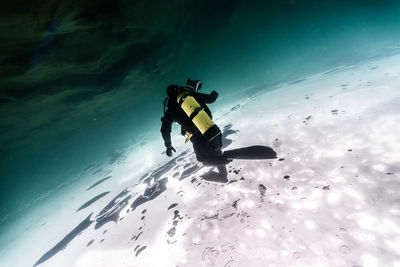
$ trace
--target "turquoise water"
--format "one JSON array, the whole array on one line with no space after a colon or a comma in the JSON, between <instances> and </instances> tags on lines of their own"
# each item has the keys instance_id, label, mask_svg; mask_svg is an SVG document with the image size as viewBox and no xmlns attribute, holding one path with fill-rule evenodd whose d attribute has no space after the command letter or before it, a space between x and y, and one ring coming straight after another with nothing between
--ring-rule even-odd
<instances>
[{"instance_id":1,"label":"turquoise water","mask_svg":"<svg viewBox=\"0 0 400 267\"><path fill-rule=\"evenodd\" d=\"M122 7L125 20L118 20L115 15L84 20L86 12L71 31L64 30L66 24L62 14L55 18L59 22L46 31L58 32L46 45L40 45L28 68L34 70L45 78L24 82L26 75L16 76L14 83L7 81L1 84L8 87L2 94L6 96L11 95L14 100L1 103L1 129L4 134L1 138L1 161L0 165L1 187L0 225L4 231L30 210L38 205L50 202L57 194L84 176L79 176L88 165L103 161L113 162L124 148L157 137L166 85L174 83L183 84L188 77L203 80L204 93L215 89L221 96L211 109L216 110L232 101L255 94L260 90L272 90L278 83L295 81L308 75L329 70L342 65L351 64L377 57L381 57L400 52L400 5L394 1L356 1L351 4L335 1L320 3L316 1L283 1L283 3L259 1L223 1L216 4L211 0L202 4L175 2L169 10L160 4L156 11L149 11L150 3ZM54 61L81 67L72 75L67 67L55 74L51 73ZM93 70L93 66L83 64L101 54L103 68ZM90 28L99 20L107 22L104 27L92 32L78 29L86 24ZM30 89L19 94L13 93L19 85ZM140 19L140 13L145 17L150 13L154 15L151 19ZM127 30L119 34L113 34L125 26ZM164 150L160 134L160 153ZM99 55L92 51L99 48ZM59 57L65 53L69 58Z\"/></svg>"}]
</instances>

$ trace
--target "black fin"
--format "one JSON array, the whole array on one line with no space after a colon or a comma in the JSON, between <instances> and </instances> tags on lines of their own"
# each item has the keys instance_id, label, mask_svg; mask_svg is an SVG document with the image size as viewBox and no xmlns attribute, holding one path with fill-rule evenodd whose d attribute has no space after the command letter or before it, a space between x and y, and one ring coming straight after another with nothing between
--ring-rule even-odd
<instances>
[{"instance_id":1,"label":"black fin","mask_svg":"<svg viewBox=\"0 0 400 267\"><path fill-rule=\"evenodd\" d=\"M224 158L231 159L273 159L277 158L277 154L276 153L272 148L265 146L248 146L250 147L246 147L230 150L224 151L223 156Z\"/></svg>"}]
</instances>

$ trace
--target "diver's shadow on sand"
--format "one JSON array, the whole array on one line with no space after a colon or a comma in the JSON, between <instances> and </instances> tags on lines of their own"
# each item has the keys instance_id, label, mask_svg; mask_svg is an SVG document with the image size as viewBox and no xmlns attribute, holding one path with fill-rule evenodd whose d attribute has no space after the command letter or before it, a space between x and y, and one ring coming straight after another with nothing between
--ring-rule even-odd
<instances>
[{"instance_id":1,"label":"diver's shadow on sand","mask_svg":"<svg viewBox=\"0 0 400 267\"><path fill-rule=\"evenodd\" d=\"M218 173L220 172L213 171L213 169L211 169L211 170L205 173L201 176L202 179L207 181L212 182L227 183L228 181L227 176L223 174Z\"/></svg>"}]
</instances>

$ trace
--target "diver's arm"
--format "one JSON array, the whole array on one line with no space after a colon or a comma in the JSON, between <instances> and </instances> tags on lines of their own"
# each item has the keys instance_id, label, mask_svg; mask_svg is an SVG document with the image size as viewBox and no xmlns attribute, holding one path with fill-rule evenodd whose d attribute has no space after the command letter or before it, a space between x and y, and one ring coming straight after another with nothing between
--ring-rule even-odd
<instances>
[{"instance_id":1,"label":"diver's arm","mask_svg":"<svg viewBox=\"0 0 400 267\"><path fill-rule=\"evenodd\" d=\"M166 113L165 116L161 118L162 124L161 129L160 129L164 142L165 146L167 147L171 146L171 130L172 122L168 117Z\"/></svg>"},{"instance_id":2,"label":"diver's arm","mask_svg":"<svg viewBox=\"0 0 400 267\"><path fill-rule=\"evenodd\" d=\"M174 151L175 153L176 151L172 145L171 142L171 134L170 136L172 121L166 115L168 114L165 114L163 118L160 120L162 120L162 124L161 131L164 142L166 149L166 155L169 157L171 157Z\"/></svg>"},{"instance_id":3,"label":"diver's arm","mask_svg":"<svg viewBox=\"0 0 400 267\"><path fill-rule=\"evenodd\" d=\"M218 93L215 91L213 91L209 94L205 94L196 92L195 94L195 98L198 99L207 104L215 102L218 97Z\"/></svg>"}]
</instances>

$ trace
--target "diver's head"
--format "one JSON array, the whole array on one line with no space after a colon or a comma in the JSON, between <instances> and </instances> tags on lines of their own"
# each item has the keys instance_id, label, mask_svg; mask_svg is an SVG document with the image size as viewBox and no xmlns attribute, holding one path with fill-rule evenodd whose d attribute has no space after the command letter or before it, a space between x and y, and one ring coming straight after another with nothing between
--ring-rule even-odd
<instances>
[{"instance_id":1,"label":"diver's head","mask_svg":"<svg viewBox=\"0 0 400 267\"><path fill-rule=\"evenodd\" d=\"M191 88L196 92L201 89L202 85L201 81L199 80L191 80L189 77L186 84L186 85L190 87Z\"/></svg>"},{"instance_id":2,"label":"diver's head","mask_svg":"<svg viewBox=\"0 0 400 267\"><path fill-rule=\"evenodd\" d=\"M175 97L179 94L180 90L179 86L175 85L169 85L167 89L167 92L168 96L175 96Z\"/></svg>"}]
</instances>

